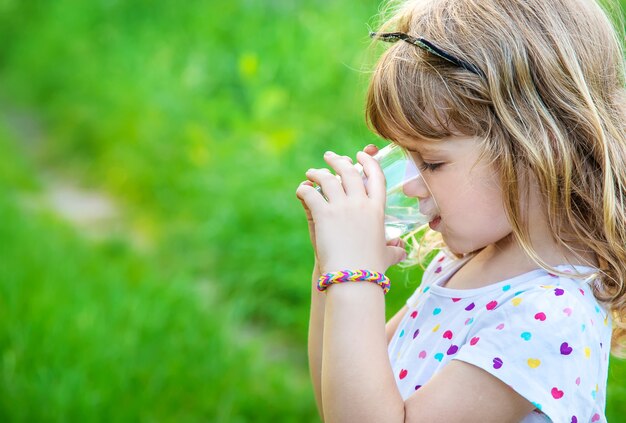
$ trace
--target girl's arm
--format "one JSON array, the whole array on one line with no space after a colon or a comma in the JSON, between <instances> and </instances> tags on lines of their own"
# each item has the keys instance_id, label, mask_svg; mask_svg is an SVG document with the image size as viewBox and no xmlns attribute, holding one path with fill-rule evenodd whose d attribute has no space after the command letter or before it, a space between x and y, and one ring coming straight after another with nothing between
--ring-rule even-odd
<instances>
[{"instance_id":1,"label":"girl's arm","mask_svg":"<svg viewBox=\"0 0 626 423\"><path fill-rule=\"evenodd\" d=\"M316 287L320 274L319 268L316 261L312 275L311 298L311 303L308 338L308 351L309 369L314 391L316 402L321 419L324 421L321 387L322 357L323 345L324 311L325 313L325 293L318 291Z\"/></svg>"},{"instance_id":2,"label":"girl's arm","mask_svg":"<svg viewBox=\"0 0 626 423\"><path fill-rule=\"evenodd\" d=\"M309 368L317 406L322 421L324 421L321 387L322 364L323 336L325 305L325 293L319 292L316 287L320 274L317 264L314 268L312 277L311 304L308 339L308 352ZM388 345L399 324L409 308L405 305L385 324L386 340Z\"/></svg>"},{"instance_id":3,"label":"girl's arm","mask_svg":"<svg viewBox=\"0 0 626 423\"><path fill-rule=\"evenodd\" d=\"M328 288L322 301L315 291L312 302L309 350L313 380L316 385L316 374L321 371L320 400L324 420L329 422L342 421L403 421L404 403L396 386L387 354L387 337L385 329L385 307L383 290L373 283L337 284ZM365 269L382 272L405 257L404 247L386 245L383 226L385 191L384 176L377 162L367 154L357 155L368 178L369 197L366 193L362 178L350 162L332 153L327 153L325 158L341 177L344 185L328 171L312 169L307 172L308 181L300 185L296 193L305 206L310 222L311 235L320 272L347 269ZM311 180L322 186L325 198L312 187ZM345 198L347 193L356 201Z\"/></svg>"},{"instance_id":4,"label":"girl's arm","mask_svg":"<svg viewBox=\"0 0 626 423\"><path fill-rule=\"evenodd\" d=\"M323 407L321 389L322 354L323 348L323 337L325 302L325 293L317 291L317 283L321 274L316 254L312 277L311 296L311 303L308 338L308 351L309 369L314 391L316 402L321 419L324 421ZM316 252L315 231L315 226L309 209L304 201L302 202L308 221L310 237L314 250ZM363 151L372 156L378 152L378 148L371 144L365 147ZM394 333L398 323L393 320L391 322L389 340Z\"/></svg>"},{"instance_id":5,"label":"girl's arm","mask_svg":"<svg viewBox=\"0 0 626 423\"><path fill-rule=\"evenodd\" d=\"M322 393L322 367L323 335L326 294L318 291L316 287L320 275L319 268L315 265L312 277L311 305L309 325L308 344L308 350L309 368L315 395L316 402L321 419L324 421ZM388 345L399 324L408 310L408 306L404 306L385 324L386 340Z\"/></svg>"},{"instance_id":6,"label":"girl's arm","mask_svg":"<svg viewBox=\"0 0 626 423\"><path fill-rule=\"evenodd\" d=\"M383 290L378 286L371 283L345 284L333 285L327 289L325 316L323 361L322 374L322 387L324 414L327 422L404 422L404 402L396 385L387 353L387 337L385 329L385 307Z\"/></svg>"}]
</instances>

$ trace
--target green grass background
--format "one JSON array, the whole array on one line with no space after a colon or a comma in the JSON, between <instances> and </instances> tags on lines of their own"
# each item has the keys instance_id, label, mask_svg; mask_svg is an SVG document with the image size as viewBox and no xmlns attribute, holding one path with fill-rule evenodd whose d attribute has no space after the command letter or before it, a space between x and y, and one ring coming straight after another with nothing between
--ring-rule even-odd
<instances>
[{"instance_id":1,"label":"green grass background","mask_svg":"<svg viewBox=\"0 0 626 423\"><path fill-rule=\"evenodd\" d=\"M310 0L156 1L0 0L0 317L0 421L174 421L179 422L318 421L306 361L306 341L312 258L303 212L293 193L306 168L323 165L322 153L328 149L350 155L370 142L384 145L364 128L363 97L368 75L368 24L375 25L379 1L323 2ZM117 220L94 228L77 227L50 208L47 192L61 182L109 196L120 209ZM625 363L612 360L607 409L609 421L620 421L626 413ZM419 270L390 270L395 285L388 296L387 315L393 314L417 285Z\"/></svg>"}]
</instances>

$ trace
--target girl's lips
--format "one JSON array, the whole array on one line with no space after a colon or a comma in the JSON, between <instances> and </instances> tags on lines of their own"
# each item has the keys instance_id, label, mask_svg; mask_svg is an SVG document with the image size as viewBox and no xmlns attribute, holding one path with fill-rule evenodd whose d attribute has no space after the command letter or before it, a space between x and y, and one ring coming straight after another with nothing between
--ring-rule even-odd
<instances>
[{"instance_id":1,"label":"girl's lips","mask_svg":"<svg viewBox=\"0 0 626 423\"><path fill-rule=\"evenodd\" d=\"M429 226L432 230L436 230L437 227L441 221L441 217L439 216L436 217L436 218L429 222Z\"/></svg>"}]
</instances>

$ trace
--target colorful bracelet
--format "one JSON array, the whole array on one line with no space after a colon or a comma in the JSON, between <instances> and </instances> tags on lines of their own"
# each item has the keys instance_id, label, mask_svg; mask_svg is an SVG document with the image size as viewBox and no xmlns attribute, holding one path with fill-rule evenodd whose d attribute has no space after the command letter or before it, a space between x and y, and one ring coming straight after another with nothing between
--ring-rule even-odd
<instances>
[{"instance_id":1,"label":"colorful bracelet","mask_svg":"<svg viewBox=\"0 0 626 423\"><path fill-rule=\"evenodd\" d=\"M326 290L331 284L347 282L373 282L379 285L383 288L384 294L387 294L390 288L390 280L382 273L361 269L359 270L346 270L326 273L320 276L317 288L320 292Z\"/></svg>"}]
</instances>

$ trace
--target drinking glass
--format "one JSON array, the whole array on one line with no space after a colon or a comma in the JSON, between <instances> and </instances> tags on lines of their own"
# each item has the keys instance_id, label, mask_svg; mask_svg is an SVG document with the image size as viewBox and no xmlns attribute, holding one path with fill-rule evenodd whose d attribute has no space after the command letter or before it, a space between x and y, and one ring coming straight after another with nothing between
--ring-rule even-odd
<instances>
[{"instance_id":1,"label":"drinking glass","mask_svg":"<svg viewBox=\"0 0 626 423\"><path fill-rule=\"evenodd\" d=\"M427 211L421 209L418 196L407 195L407 191L411 191L411 184L422 184L420 190L429 190L419 170L411 158L404 149L394 144L389 144L373 156L379 163L385 176L386 182L386 199L384 224L385 228L385 236L387 240L394 239L413 231L429 223L438 213L436 206ZM358 162L355 166L362 176L367 186L367 179L363 172L362 166ZM316 189L321 192L321 188L317 185Z\"/></svg>"}]
</instances>

